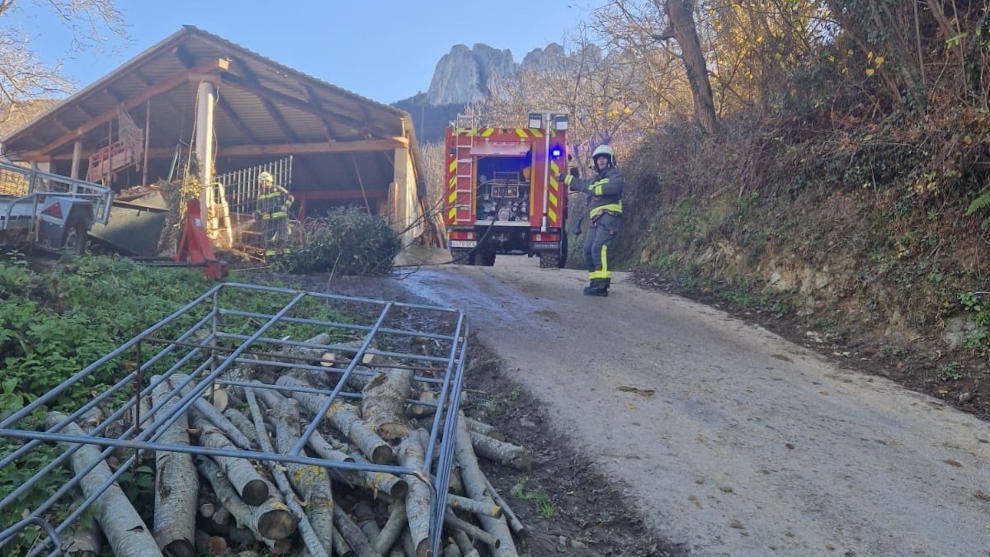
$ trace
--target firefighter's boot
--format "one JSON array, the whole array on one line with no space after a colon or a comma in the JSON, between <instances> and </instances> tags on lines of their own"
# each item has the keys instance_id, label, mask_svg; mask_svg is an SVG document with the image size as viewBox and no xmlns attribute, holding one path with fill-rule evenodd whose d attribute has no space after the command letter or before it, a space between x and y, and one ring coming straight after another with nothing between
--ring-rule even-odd
<instances>
[{"instance_id":1,"label":"firefighter's boot","mask_svg":"<svg viewBox=\"0 0 990 557\"><path fill-rule=\"evenodd\" d=\"M584 294L590 296L608 296L605 279L592 279L589 286L584 288Z\"/></svg>"}]
</instances>

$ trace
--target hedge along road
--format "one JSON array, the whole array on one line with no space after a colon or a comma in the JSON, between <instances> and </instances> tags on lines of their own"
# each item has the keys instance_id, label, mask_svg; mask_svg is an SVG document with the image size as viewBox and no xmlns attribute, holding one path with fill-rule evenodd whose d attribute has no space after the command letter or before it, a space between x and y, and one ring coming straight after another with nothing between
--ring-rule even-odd
<instances>
[{"instance_id":1,"label":"hedge along road","mask_svg":"<svg viewBox=\"0 0 990 557\"><path fill-rule=\"evenodd\" d=\"M990 549L990 429L986 423L881 378L839 368L803 348L711 308L678 297L642 290L619 272L608 298L583 297L584 272L539 269L534 259L506 257L493 268L456 266L425 268L399 283L420 296L467 310L474 331L507 362L507 371L548 406L557 430L566 435L608 475L627 485L637 507L661 536L699 555L989 555Z\"/></svg>"}]
</instances>

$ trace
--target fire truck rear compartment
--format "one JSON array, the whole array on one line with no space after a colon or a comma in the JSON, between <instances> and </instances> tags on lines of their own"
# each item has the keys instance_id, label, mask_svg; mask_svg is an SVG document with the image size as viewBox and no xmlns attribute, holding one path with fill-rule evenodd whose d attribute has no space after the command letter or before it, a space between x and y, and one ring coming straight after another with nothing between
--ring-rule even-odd
<instances>
[{"instance_id":1,"label":"fire truck rear compartment","mask_svg":"<svg viewBox=\"0 0 990 557\"><path fill-rule=\"evenodd\" d=\"M484 157L477 160L477 187L476 220L481 221L489 221L525 223L529 222L531 182L525 174L523 169L529 167L531 158L528 152L526 156L518 157Z\"/></svg>"}]
</instances>

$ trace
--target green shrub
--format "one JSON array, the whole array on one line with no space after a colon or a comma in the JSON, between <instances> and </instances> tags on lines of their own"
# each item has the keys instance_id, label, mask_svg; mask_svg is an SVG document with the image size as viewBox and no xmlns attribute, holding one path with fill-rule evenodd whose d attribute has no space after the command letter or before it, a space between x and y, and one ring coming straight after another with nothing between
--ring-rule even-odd
<instances>
[{"instance_id":1,"label":"green shrub","mask_svg":"<svg viewBox=\"0 0 990 557\"><path fill-rule=\"evenodd\" d=\"M333 210L327 217L308 219L305 224L306 245L275 257L273 263L277 270L292 273L334 272L342 274L364 275L383 274L391 270L394 259L401 249L401 239L383 218L369 215L355 208Z\"/></svg>"}]
</instances>

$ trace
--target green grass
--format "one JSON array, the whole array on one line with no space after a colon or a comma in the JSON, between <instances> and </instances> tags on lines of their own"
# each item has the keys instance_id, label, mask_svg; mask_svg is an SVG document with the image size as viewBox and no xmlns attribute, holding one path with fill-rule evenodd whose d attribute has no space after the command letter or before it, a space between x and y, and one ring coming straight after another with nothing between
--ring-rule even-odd
<instances>
[{"instance_id":1,"label":"green grass","mask_svg":"<svg viewBox=\"0 0 990 557\"><path fill-rule=\"evenodd\" d=\"M527 478L512 488L512 495L520 500L530 501L535 503L541 516L545 519L549 520L555 517L557 512L547 493L541 489L526 489L531 478Z\"/></svg>"}]
</instances>

